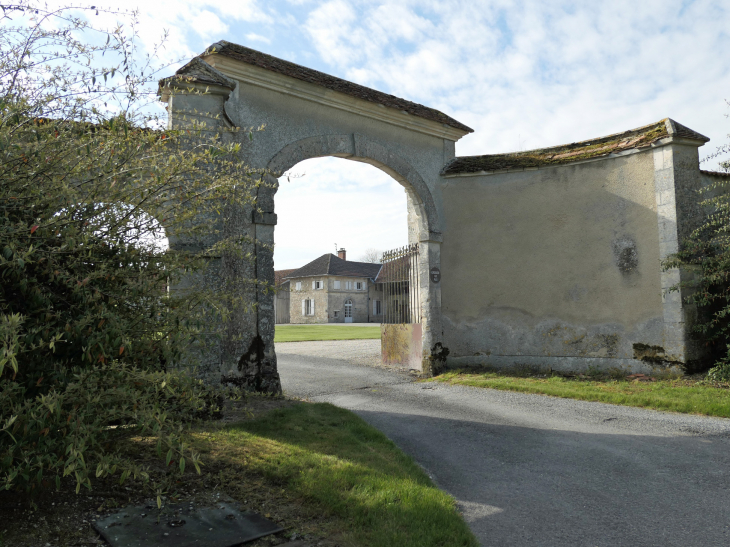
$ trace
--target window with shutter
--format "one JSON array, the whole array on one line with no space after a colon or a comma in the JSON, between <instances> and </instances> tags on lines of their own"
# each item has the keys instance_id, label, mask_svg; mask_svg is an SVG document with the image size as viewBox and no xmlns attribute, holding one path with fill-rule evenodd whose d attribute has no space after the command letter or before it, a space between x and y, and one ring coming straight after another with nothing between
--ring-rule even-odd
<instances>
[{"instance_id":1,"label":"window with shutter","mask_svg":"<svg viewBox=\"0 0 730 547\"><path fill-rule=\"evenodd\" d=\"M302 300L302 315L306 315L306 300Z\"/></svg>"},{"instance_id":2,"label":"window with shutter","mask_svg":"<svg viewBox=\"0 0 730 547\"><path fill-rule=\"evenodd\" d=\"M335 280L334 283L334 289L339 290L341 287L341 282L339 280Z\"/></svg>"},{"instance_id":3,"label":"window with shutter","mask_svg":"<svg viewBox=\"0 0 730 547\"><path fill-rule=\"evenodd\" d=\"M301 291L301 285L302 287L301 281L297 281L296 284L296 289L297 291Z\"/></svg>"},{"instance_id":4,"label":"window with shutter","mask_svg":"<svg viewBox=\"0 0 730 547\"><path fill-rule=\"evenodd\" d=\"M311 302L311 311L310 315L315 315L315 302L313 298L310 302Z\"/></svg>"}]
</instances>

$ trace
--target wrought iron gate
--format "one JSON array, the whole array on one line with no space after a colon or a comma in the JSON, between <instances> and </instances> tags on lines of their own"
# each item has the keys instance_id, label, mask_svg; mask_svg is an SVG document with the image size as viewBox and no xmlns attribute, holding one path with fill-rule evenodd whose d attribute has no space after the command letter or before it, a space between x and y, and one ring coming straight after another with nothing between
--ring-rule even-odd
<instances>
[{"instance_id":1,"label":"wrought iron gate","mask_svg":"<svg viewBox=\"0 0 730 547\"><path fill-rule=\"evenodd\" d=\"M418 284L418 265L419 247L417 243L383 253L381 270L376 279L382 282L383 296L383 315L382 324L401 324L420 323L420 304Z\"/></svg>"},{"instance_id":2,"label":"wrought iron gate","mask_svg":"<svg viewBox=\"0 0 730 547\"><path fill-rule=\"evenodd\" d=\"M422 370L422 344L421 311L419 287L419 244L415 243L383 253L381 269L376 279L377 286L382 292L382 302L381 348L383 363L396 366L406 366L411 369Z\"/></svg>"}]
</instances>

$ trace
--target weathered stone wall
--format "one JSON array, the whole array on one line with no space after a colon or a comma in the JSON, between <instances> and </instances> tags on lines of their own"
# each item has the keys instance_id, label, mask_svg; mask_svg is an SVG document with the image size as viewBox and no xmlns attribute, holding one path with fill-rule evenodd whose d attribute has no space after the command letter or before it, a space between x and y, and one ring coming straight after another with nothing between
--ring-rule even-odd
<instances>
[{"instance_id":1,"label":"weathered stone wall","mask_svg":"<svg viewBox=\"0 0 730 547\"><path fill-rule=\"evenodd\" d=\"M447 127L397 113L403 119L397 119L384 107L350 98L345 99L311 84L270 74L262 69L237 66L235 62L213 56L203 58L237 82L237 87L223 107L226 115L235 125L242 127L265 125L265 130L255 134L253 140L242 142L243 156L252 166L268 168L277 173L285 172L304 160L315 157L334 156L371 164L389 174L408 191L409 202L416 213L408 216L419 224L413 232L418 241L430 248L423 266L425 271L440 264L441 226L442 205L440 194L441 167L455 157L454 136ZM428 283L421 292L424 356L428 356L432 347L442 339L439 287ZM274 191L262 188L259 194L258 207L270 214L271 222L275 223ZM273 328L270 338L266 338L266 349L273 356ZM273 246L273 233L262 242ZM267 279L268 271L259 273ZM271 177L270 182L275 186L276 180ZM387 114L388 122L380 119ZM270 275L273 280L273 266Z\"/></svg>"},{"instance_id":2,"label":"weathered stone wall","mask_svg":"<svg viewBox=\"0 0 730 547\"><path fill-rule=\"evenodd\" d=\"M368 304L370 312L370 317L369 321L375 323L381 323L383 318L383 314L373 314L373 302L377 300L381 301L381 311L382 313L384 302L384 294L382 290L383 289L379 289L377 284L373 283L369 283L368 288Z\"/></svg>"},{"instance_id":3,"label":"weathered stone wall","mask_svg":"<svg viewBox=\"0 0 730 547\"><path fill-rule=\"evenodd\" d=\"M290 282L290 322L293 324L319 324L328 322L328 297L326 286L328 278L325 276L320 277L291 278ZM310 299L314 300L314 315L302 315L302 302L306 299ZM322 284L323 289L314 289L312 283L319 280ZM297 282L301 282L301 290L297 289Z\"/></svg>"},{"instance_id":4,"label":"weathered stone wall","mask_svg":"<svg viewBox=\"0 0 730 547\"><path fill-rule=\"evenodd\" d=\"M445 215L442 272L444 343L450 350L449 363L454 366L485 364L500 366L530 365L567 370L620 367L638 370L684 362L693 357L689 349L681 302L665 290L678 274L661 271L661 260L676 249L677 234L687 230L693 216L698 172L696 147L667 145L655 149L596 161L489 175L446 177L442 191ZM668 189L676 185L684 203L677 219Z\"/></svg>"},{"instance_id":5,"label":"weathered stone wall","mask_svg":"<svg viewBox=\"0 0 730 547\"><path fill-rule=\"evenodd\" d=\"M344 304L347 299L351 300L353 304L353 322L358 323L362 323L369 322L369 317L368 306L369 300L367 287L370 283L367 278L356 278L334 277L329 277L329 285L328 323L345 323L345 309ZM346 289L346 282L351 282L355 288L355 282L362 282L365 289L358 291L353 289L349 290ZM336 279L340 281L340 289L334 289ZM335 309L339 312L337 318L333 317Z\"/></svg>"},{"instance_id":6,"label":"weathered stone wall","mask_svg":"<svg viewBox=\"0 0 730 547\"><path fill-rule=\"evenodd\" d=\"M275 296L273 300L274 304L274 313L276 320L276 324L286 324L290 323L290 285L288 280L280 285L277 289Z\"/></svg>"},{"instance_id":7,"label":"weathered stone wall","mask_svg":"<svg viewBox=\"0 0 730 547\"><path fill-rule=\"evenodd\" d=\"M273 253L277 175L312 157L332 156L370 163L394 177L408 192L409 243L420 242L419 281L425 371L431 354L445 356L447 347L451 364L532 365L572 370L619 367L638 369L686 364L702 354L689 333L694 311L681 302L686 293L668 291L688 272L662 271L661 261L675 251L700 218L697 192L703 180L698 168L696 139L679 135L652 142L650 149L623 150L606 157L562 165L492 173L441 175L441 170L455 155L454 141L464 134L449 127L332 90L218 55L202 57L226 75L206 96L178 95L168 104L173 126L188 123L177 115L178 109L212 126L266 127L251 140L241 135L241 159L253 167L271 170L257 194L256 211L241 211L230 228L243 236L256 238L261 244L244 248L255 259L253 266L220 260L222 275L249 275L272 285L274 278ZM262 286L243 288L252 305L234 312L220 348L207 356L212 371L218 366L223 381L240 380L262 390L275 391L278 381L274 348L274 297ZM291 289L291 323L329 322L334 309L340 309L344 320L343 296L328 290L311 291L311 278L303 281L301 293ZM353 295L355 321L366 321L371 312L372 290ZM315 298L315 316L301 316L301 301L306 295ZM440 267L441 275L429 276Z\"/></svg>"},{"instance_id":8,"label":"weathered stone wall","mask_svg":"<svg viewBox=\"0 0 730 547\"><path fill-rule=\"evenodd\" d=\"M269 186L259 187L255 211L241 212L237 229L245 237L254 237L262 244L244 247L244 252L256 258L249 274L270 285L274 282L273 248L276 219L274 200L277 184L275 175L287 171L301 161L314 157L333 156L369 163L389 174L409 191L409 206L416 212L408 216L419 224L410 230L419 241L432 243L431 265L438 265L441 236L439 185L441 167L454 157L454 140L463 134L439 123L425 120L375 104L323 90L318 86L212 55L203 57L225 75L226 85L182 83L167 101L171 127L181 127L193 120L207 123L213 132L222 127L266 127L249 141L247 133L240 134L241 160L257 169L269 169L275 176L265 176ZM274 295L262 285L250 291L250 307L235 311L229 320L223 342L205 354L212 382L218 378L272 393L280 390L274 348ZM428 298L428 287L424 299L424 353L441 338L440 311L436 306L438 299ZM292 290L291 323L310 320L301 317L301 297ZM328 305L315 301L315 319L326 323L327 317L317 317ZM189 94L186 89L198 87L205 95ZM367 319L366 304L361 307Z\"/></svg>"}]
</instances>

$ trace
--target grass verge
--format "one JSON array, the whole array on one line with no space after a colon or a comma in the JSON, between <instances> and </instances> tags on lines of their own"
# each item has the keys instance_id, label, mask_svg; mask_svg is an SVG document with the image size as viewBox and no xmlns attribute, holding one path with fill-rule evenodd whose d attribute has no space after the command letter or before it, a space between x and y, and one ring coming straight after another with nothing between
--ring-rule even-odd
<instances>
[{"instance_id":1,"label":"grass verge","mask_svg":"<svg viewBox=\"0 0 730 547\"><path fill-rule=\"evenodd\" d=\"M189 440L202 455L203 475L187 468L172 490L164 494L163 514L167 503L193 503L198 507L214 504L223 497L230 497L241 510L257 512L278 523L285 531L246 544L246 547L269 547L302 538L307 545L326 547L424 546L477 546L477 542L458 513L452 498L436 488L421 469L389 440L352 413L327 404L301 403L283 398L252 395L227 410L225 422L208 422L196 428ZM148 503L153 497L141 484L128 482L121 486L117 476L92 481L93 489L76 494L73 477L64 478L60 492L53 488L34 498L35 506L22 494L0 491L0 547L35 547L48 544L58 547L99 544L99 537L90 524L126 506ZM125 450L155 477L165 466L155 454L155 440L138 438L125 441Z\"/></svg>"},{"instance_id":2,"label":"grass verge","mask_svg":"<svg viewBox=\"0 0 730 547\"><path fill-rule=\"evenodd\" d=\"M477 542L458 513L452 498L436 488L422 470L381 433L350 412L327 404L298 404L292 407L275 410L258 419L237 424L198 439L212 449L218 463L226 462L232 466L245 466L246 470L260 475L340 522L340 535L345 544L367 546L476 546ZM228 476L225 481L236 480L236 476Z\"/></svg>"},{"instance_id":3,"label":"grass verge","mask_svg":"<svg viewBox=\"0 0 730 547\"><path fill-rule=\"evenodd\" d=\"M366 327L355 327L343 325L276 325L275 336L275 343L281 342L315 341L334 340L375 339L380 339L380 326Z\"/></svg>"},{"instance_id":4,"label":"grass verge","mask_svg":"<svg viewBox=\"0 0 730 547\"><path fill-rule=\"evenodd\" d=\"M730 391L726 385L714 385L700 380L683 378L653 379L655 381L641 381L622 378L612 378L568 377L557 375L536 374L530 377L504 372L486 371L478 372L457 370L445 373L433 379L434 381L478 387L520 392L646 408L667 411L730 418Z\"/></svg>"}]
</instances>

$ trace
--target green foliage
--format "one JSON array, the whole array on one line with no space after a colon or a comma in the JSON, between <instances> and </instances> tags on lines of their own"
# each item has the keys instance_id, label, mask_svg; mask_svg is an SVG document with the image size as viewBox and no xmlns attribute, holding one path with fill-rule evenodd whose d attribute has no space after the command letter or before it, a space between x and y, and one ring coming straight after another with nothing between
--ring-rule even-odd
<instances>
[{"instance_id":1,"label":"green foliage","mask_svg":"<svg viewBox=\"0 0 730 547\"><path fill-rule=\"evenodd\" d=\"M239 128L231 128L224 136L192 123L183 130L167 130L155 107L159 66L153 55L145 58L136 50L136 15L127 13L128 25L110 29L96 28L76 10L44 7L30 0L3 7L4 21L0 29L0 350L0 488L37 488L49 476L74 475L78 486L90 486L90 478L117 470L143 479L145 475L117 453L117 439L133 434L153 434L184 470L186 456L197 466L196 455L184 456L183 425L208 408L213 392L170 370L172 366L191 362L218 333L211 328L212 313L224 320L226 312L247 307L244 244L250 241L236 223L242 213L253 208L261 177L240 161ZM192 279L207 281L184 285L186 290L170 290ZM209 267L220 262L236 275L222 275L227 269ZM168 249L161 244L166 235L172 242Z\"/></svg>"},{"instance_id":2,"label":"green foliage","mask_svg":"<svg viewBox=\"0 0 730 547\"><path fill-rule=\"evenodd\" d=\"M670 257L663 264L664 268L682 268L688 273L693 273L691 279L683 281L672 289L684 288L687 295L686 302L697 305L698 317L693 326L698 338L709 347L712 360L722 366L730 357L730 179L720 179L701 189L702 198L700 205L704 213L701 223L682 244L680 251Z\"/></svg>"},{"instance_id":3,"label":"green foliage","mask_svg":"<svg viewBox=\"0 0 730 547\"><path fill-rule=\"evenodd\" d=\"M726 383L730 382L730 363L727 358L724 358L712 368L708 371L707 375L707 379L712 382L721 383Z\"/></svg>"},{"instance_id":4,"label":"green foliage","mask_svg":"<svg viewBox=\"0 0 730 547\"><path fill-rule=\"evenodd\" d=\"M3 381L0 409L0 489L24 489L29 491L43 487L58 486L62 477L71 476L76 479L77 493L82 486L91 488L91 478L118 474L122 483L128 478L149 479L148 472L133 460L123 457L117 450L120 441L133 435L157 437L158 451L172 471L184 472L186 460L200 472L199 454L187 449L185 441L186 425L194 420L213 416L218 413L222 394L187 375L149 371L115 361L103 365L68 369L65 383L57 382L44 394L28 398L27 387L18 382Z\"/></svg>"}]
</instances>

